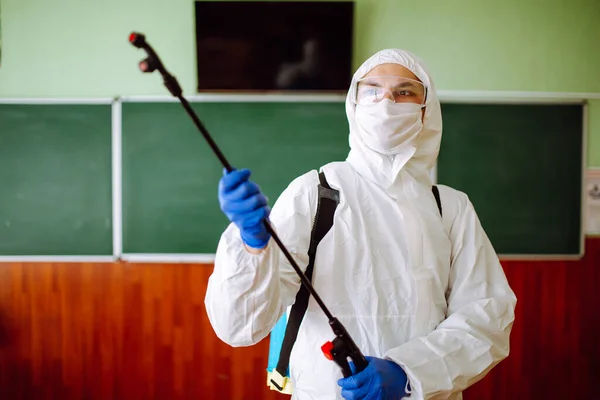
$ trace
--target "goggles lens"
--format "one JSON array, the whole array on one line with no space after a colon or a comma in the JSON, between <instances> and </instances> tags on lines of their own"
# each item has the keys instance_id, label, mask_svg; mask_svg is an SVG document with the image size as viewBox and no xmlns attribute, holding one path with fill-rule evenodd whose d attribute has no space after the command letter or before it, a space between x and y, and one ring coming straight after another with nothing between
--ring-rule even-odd
<instances>
[{"instance_id":1,"label":"goggles lens","mask_svg":"<svg viewBox=\"0 0 600 400\"><path fill-rule=\"evenodd\" d=\"M391 101L398 103L411 103L424 105L426 98L426 89L423 83L412 79L394 76L374 76L361 79L357 82L356 89L352 97L353 104L367 105L379 102L386 98Z\"/></svg>"}]
</instances>

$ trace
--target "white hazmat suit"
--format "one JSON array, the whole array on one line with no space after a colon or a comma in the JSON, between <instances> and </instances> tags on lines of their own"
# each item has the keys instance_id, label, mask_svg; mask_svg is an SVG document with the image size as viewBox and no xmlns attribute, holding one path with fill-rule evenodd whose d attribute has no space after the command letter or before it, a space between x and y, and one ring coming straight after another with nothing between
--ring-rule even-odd
<instances>
[{"instance_id":1,"label":"white hazmat suit","mask_svg":"<svg viewBox=\"0 0 600 400\"><path fill-rule=\"evenodd\" d=\"M346 108L350 131L349 138L351 150L346 161L327 164L322 168L331 187L340 191L340 202L335 214L333 227L318 246L313 277L313 285L330 310L344 325L364 355L390 359L400 365L408 376L412 391L411 399L461 399L463 390L480 379L509 353L509 337L514 318L516 300L493 248L481 226L473 206L466 194L439 184L443 213L441 218L431 188L429 172L438 155L442 126L441 109L431 80L424 66L415 56L402 50L388 49L374 54L355 73L350 91L354 90L357 81L376 66L385 63L397 63L412 71L428 88L423 126L418 135L409 139L391 155L383 155L367 146L364 131L355 122L355 105L347 98ZM251 254L245 249L237 227L232 223L222 235L207 290L205 304L210 321L218 337L231 346L250 346L264 339L295 298L300 286L299 278L272 239L262 254ZM324 357L320 346L334 338L327 319L312 297L290 358L290 373L294 389L293 400L321 400L342 399L337 381L342 377L339 367ZM308 262L309 239L317 205L318 172L311 171L291 182L275 204L269 217L278 234L303 269Z\"/></svg>"}]
</instances>

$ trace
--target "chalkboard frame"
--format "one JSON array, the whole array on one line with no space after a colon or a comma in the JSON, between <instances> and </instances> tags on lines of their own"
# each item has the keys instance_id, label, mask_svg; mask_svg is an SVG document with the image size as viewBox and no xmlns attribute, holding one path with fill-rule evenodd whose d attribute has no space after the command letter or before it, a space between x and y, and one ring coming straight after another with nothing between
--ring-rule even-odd
<instances>
[{"instance_id":1,"label":"chalkboard frame","mask_svg":"<svg viewBox=\"0 0 600 400\"><path fill-rule=\"evenodd\" d=\"M111 183L112 199L111 203L112 215L112 254L69 255L0 255L0 262L73 262L108 263L118 261L120 257L120 253L115 245L116 239L119 235L120 227L115 224L115 203L118 199L117 193L120 188L120 180L115 167L115 162L119 161L115 156L115 152L120 146L119 140L115 140L116 127L120 124L120 114L116 113L115 109L120 107L120 101L117 97L113 98L101 97L103 98L0 98L0 105L111 105Z\"/></svg>"},{"instance_id":2,"label":"chalkboard frame","mask_svg":"<svg viewBox=\"0 0 600 400\"><path fill-rule=\"evenodd\" d=\"M476 91L438 91L440 102L450 104L485 104L494 105L505 104L528 105L571 105L575 104L583 106L581 174L583 180L587 164L586 154L588 130L588 106L586 94L539 92L498 92ZM303 94L299 95L279 94L236 94L208 93L185 96L190 103L203 102L313 102L345 102L345 95L327 94ZM571 254L497 254L503 260L520 259L551 260L574 260L582 258L585 251L584 206L584 186L582 183L580 193L581 207L580 211L579 252ZM153 253L124 253L120 258L133 262L170 262L191 263L196 262L209 263L214 261L214 254L175 254ZM120 98L121 102L179 102L176 98L165 96L126 96ZM437 169L435 165L431 172L435 183L437 176Z\"/></svg>"},{"instance_id":3,"label":"chalkboard frame","mask_svg":"<svg viewBox=\"0 0 600 400\"><path fill-rule=\"evenodd\" d=\"M210 93L189 95L184 97L192 104L197 103L225 102L238 103L255 102L308 103L337 103L344 104L346 98L346 94L323 93L283 94L278 93L244 94ZM167 262L180 263L210 263L214 262L215 253L199 253L195 254L189 253L184 254L168 253L130 253L122 252L121 259L125 261L132 262L163 263ZM141 103L178 103L179 100L170 96L124 96L119 98L121 105L128 102ZM119 189L119 206L116 208L122 212L122 191ZM122 227L123 216L121 215L117 217ZM122 231L119 240L122 249ZM183 113L182 118L188 118ZM121 136L121 132L119 132L119 139ZM197 135L202 135L199 131ZM229 156L225 154L226 159Z\"/></svg>"},{"instance_id":4,"label":"chalkboard frame","mask_svg":"<svg viewBox=\"0 0 600 400\"><path fill-rule=\"evenodd\" d=\"M168 96L123 96L112 98L47 98L43 99L27 98L0 98L0 104L111 104L112 146L111 152L112 168L112 199L113 255L65 256L0 256L0 262L113 262L119 260L134 262L154 262L209 263L214 261L214 254L128 254L122 252L122 194L121 107L124 102L179 102L175 98ZM588 99L592 98L590 94L582 93L522 92L452 91L438 91L441 103L458 104L553 104L560 105L579 104L583 106L581 174L582 180L580 196L581 200L580 249L578 254L555 255L541 254L499 254L501 259L569 260L581 258L585 251L585 203L585 185L583 184L587 167L588 121ZM185 97L191 102L345 102L345 94L302 94L294 95L274 93L262 94L239 94L208 93ZM432 171L434 182L437 175L435 166Z\"/></svg>"},{"instance_id":5,"label":"chalkboard frame","mask_svg":"<svg viewBox=\"0 0 600 400\"><path fill-rule=\"evenodd\" d=\"M580 176L580 211L579 246L578 253L558 254L514 254L498 253L498 257L502 260L545 260L549 261L566 260L578 260L584 257L585 251L585 179L587 167L587 151L589 131L589 94L540 92L512 92L458 91L441 91L439 95L440 103L446 104L502 105L506 104L517 105L582 105L581 155ZM437 183L437 161L432 170L433 181Z\"/></svg>"}]
</instances>

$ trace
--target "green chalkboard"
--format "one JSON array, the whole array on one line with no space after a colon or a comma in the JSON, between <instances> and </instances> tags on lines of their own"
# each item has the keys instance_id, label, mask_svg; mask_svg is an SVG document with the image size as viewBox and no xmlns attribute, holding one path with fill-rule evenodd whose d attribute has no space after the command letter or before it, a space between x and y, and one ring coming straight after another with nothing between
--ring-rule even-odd
<instances>
[{"instance_id":1,"label":"green chalkboard","mask_svg":"<svg viewBox=\"0 0 600 400\"><path fill-rule=\"evenodd\" d=\"M124 102L122 107L123 169L123 253L214 253L218 240L228 221L220 210L217 198L217 186L223 168L179 103L133 103ZM253 177L269 198L271 204L294 178L331 161L346 159L348 151L348 129L343 103L260 103L194 103L193 107L232 165L237 168L250 168L253 172Z\"/></svg>"},{"instance_id":2,"label":"green chalkboard","mask_svg":"<svg viewBox=\"0 0 600 400\"><path fill-rule=\"evenodd\" d=\"M0 201L0 255L112 255L111 154L111 104L84 105L0 104L0 180L1 184Z\"/></svg>"},{"instance_id":3,"label":"green chalkboard","mask_svg":"<svg viewBox=\"0 0 600 400\"><path fill-rule=\"evenodd\" d=\"M438 181L464 191L469 195L496 250L502 254L578 254L580 246L582 142L583 105L506 105L443 104L444 131L438 167ZM216 190L223 169L179 103L123 102L123 249L125 253L214 253L219 237L228 222L219 209ZM194 103L194 107L233 166L251 169L272 204L284 188L296 177L328 162L345 159L348 151L348 128L343 103L243 102L224 103Z\"/></svg>"},{"instance_id":4,"label":"green chalkboard","mask_svg":"<svg viewBox=\"0 0 600 400\"><path fill-rule=\"evenodd\" d=\"M467 193L476 208L482 224L497 252L508 255L576 255L580 253L581 239L581 201L583 105L508 105L444 104L442 108L444 121L443 139L438 164L438 181Z\"/></svg>"}]
</instances>

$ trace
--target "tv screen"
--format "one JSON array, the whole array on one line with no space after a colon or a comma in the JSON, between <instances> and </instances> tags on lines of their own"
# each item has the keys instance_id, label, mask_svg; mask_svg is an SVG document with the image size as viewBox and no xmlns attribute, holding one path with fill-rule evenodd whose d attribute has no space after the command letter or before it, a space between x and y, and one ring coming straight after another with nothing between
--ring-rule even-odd
<instances>
[{"instance_id":1,"label":"tv screen","mask_svg":"<svg viewBox=\"0 0 600 400\"><path fill-rule=\"evenodd\" d=\"M327 2L226 1L196 1L195 6L198 92L233 91L343 91L348 89L352 73L352 56L354 3L334 1Z\"/></svg>"}]
</instances>

